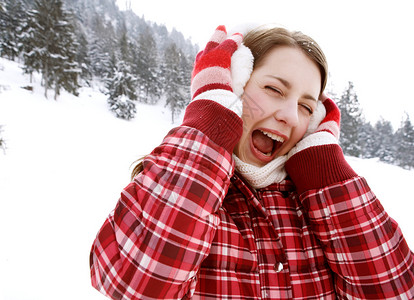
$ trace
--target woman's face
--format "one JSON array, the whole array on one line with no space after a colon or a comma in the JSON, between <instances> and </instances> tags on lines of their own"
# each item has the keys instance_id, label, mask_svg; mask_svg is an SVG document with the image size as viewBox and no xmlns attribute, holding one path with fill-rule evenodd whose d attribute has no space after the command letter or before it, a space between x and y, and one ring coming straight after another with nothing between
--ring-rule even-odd
<instances>
[{"instance_id":1,"label":"woman's face","mask_svg":"<svg viewBox=\"0 0 414 300\"><path fill-rule=\"evenodd\" d=\"M252 165L263 166L275 158L286 154L303 136L307 129L312 113L316 108L317 101L321 88L321 74L316 64L298 48L282 46L269 51L259 66L255 67L242 95L243 105L243 131L242 136L234 151L241 160Z\"/></svg>"}]
</instances>

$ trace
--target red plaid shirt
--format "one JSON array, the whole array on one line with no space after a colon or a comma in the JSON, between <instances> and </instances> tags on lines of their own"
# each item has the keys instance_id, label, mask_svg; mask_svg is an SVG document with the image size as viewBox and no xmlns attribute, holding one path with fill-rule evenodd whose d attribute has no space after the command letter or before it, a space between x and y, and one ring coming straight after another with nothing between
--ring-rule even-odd
<instances>
[{"instance_id":1,"label":"red plaid shirt","mask_svg":"<svg viewBox=\"0 0 414 300\"><path fill-rule=\"evenodd\" d=\"M287 165L288 173L300 168L309 178L294 178L256 191L250 188L235 172L230 150L234 145L230 137L235 127L218 124L223 127L213 132L203 125L196 126L187 118L186 125L172 130L163 141L144 161L144 170L123 191L115 209L104 223L93 245L90 258L92 281L93 286L112 299L375 299L414 299L414 272L413 257L397 225L387 214L363 178L356 176L346 163L338 146L322 146L296 155ZM337 171L317 169L320 164L341 166ZM220 118L234 118L225 112ZM223 134L227 135L226 143L220 140Z\"/></svg>"}]
</instances>

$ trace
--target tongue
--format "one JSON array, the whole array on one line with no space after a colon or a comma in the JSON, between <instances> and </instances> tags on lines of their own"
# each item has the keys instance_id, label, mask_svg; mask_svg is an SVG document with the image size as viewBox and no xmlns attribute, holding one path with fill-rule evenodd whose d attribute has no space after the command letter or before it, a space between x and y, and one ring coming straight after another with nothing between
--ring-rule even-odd
<instances>
[{"instance_id":1,"label":"tongue","mask_svg":"<svg viewBox=\"0 0 414 300\"><path fill-rule=\"evenodd\" d=\"M265 135L260 131L259 130L255 130L252 135L252 138L253 144L257 149L265 154L269 153L272 151L274 142L271 138Z\"/></svg>"}]
</instances>

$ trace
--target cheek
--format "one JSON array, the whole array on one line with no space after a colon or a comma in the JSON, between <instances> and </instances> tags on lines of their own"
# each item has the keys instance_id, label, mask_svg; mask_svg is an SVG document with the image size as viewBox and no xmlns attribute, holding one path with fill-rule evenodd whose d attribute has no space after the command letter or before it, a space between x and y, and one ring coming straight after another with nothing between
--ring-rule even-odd
<instances>
[{"instance_id":1,"label":"cheek","mask_svg":"<svg viewBox=\"0 0 414 300\"><path fill-rule=\"evenodd\" d=\"M242 97L243 103L243 120L254 120L258 119L263 116L265 111L263 105L262 100L259 93L250 91L245 91L245 92Z\"/></svg>"},{"instance_id":2,"label":"cheek","mask_svg":"<svg viewBox=\"0 0 414 300\"><path fill-rule=\"evenodd\" d=\"M275 109L275 100L270 97L259 88L256 86L248 86L242 96L243 104L243 113L242 118L246 125L253 123L258 122L270 116Z\"/></svg>"},{"instance_id":3,"label":"cheek","mask_svg":"<svg viewBox=\"0 0 414 300\"><path fill-rule=\"evenodd\" d=\"M288 144L286 144L279 155L284 155L288 153L303 137L307 130L309 123L309 117L308 119L302 120L299 126L296 127L292 130Z\"/></svg>"},{"instance_id":4,"label":"cheek","mask_svg":"<svg viewBox=\"0 0 414 300\"><path fill-rule=\"evenodd\" d=\"M303 117L301 120L299 125L292 131L292 135L291 137L295 144L300 141L303 137L307 130L309 125L310 119L309 117Z\"/></svg>"}]
</instances>

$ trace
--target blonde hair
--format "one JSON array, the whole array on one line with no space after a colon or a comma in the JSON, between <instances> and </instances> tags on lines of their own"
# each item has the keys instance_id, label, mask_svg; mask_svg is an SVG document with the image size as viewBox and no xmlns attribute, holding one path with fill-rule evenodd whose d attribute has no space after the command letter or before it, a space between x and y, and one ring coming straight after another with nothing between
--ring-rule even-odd
<instances>
[{"instance_id":1,"label":"blonde hair","mask_svg":"<svg viewBox=\"0 0 414 300\"><path fill-rule=\"evenodd\" d=\"M321 74L321 94L324 90L327 82L328 72L328 66L326 58L320 47L313 39L299 31L292 31L279 27L274 27L262 26L248 32L243 39L243 44L251 50L254 58L254 68L260 65L268 52L276 47L284 46L297 47L303 50L303 51L311 60L315 62L319 69ZM135 165L132 171L131 178L132 179L143 171L143 161L145 157L142 157L133 163Z\"/></svg>"}]
</instances>

